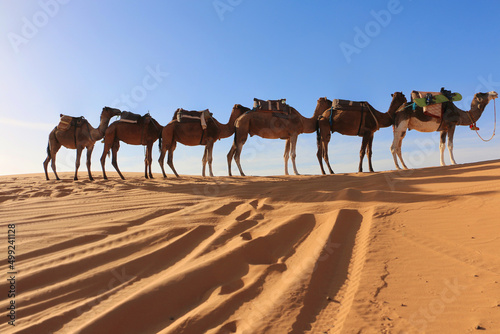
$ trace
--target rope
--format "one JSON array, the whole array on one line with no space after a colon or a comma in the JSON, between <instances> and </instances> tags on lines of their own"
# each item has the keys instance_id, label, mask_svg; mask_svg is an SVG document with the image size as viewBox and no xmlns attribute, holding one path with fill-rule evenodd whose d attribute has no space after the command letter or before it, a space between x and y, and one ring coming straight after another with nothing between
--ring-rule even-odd
<instances>
[{"instance_id":1,"label":"rope","mask_svg":"<svg viewBox=\"0 0 500 334\"><path fill-rule=\"evenodd\" d=\"M496 129L496 107L495 98L494 101L494 127L492 135L489 139L485 139L479 134L478 129L476 125L476 123L472 118L469 112L467 112L468 115L472 123L471 125L471 129L475 130L475 131L479 138L485 142L490 142L488 141L492 140L495 135Z\"/></svg>"}]
</instances>

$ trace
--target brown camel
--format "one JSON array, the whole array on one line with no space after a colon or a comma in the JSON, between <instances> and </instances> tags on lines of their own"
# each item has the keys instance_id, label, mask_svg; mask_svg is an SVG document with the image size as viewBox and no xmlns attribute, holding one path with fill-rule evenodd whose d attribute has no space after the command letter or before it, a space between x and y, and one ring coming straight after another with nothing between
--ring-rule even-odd
<instances>
[{"instance_id":1,"label":"brown camel","mask_svg":"<svg viewBox=\"0 0 500 334\"><path fill-rule=\"evenodd\" d=\"M83 149L87 148L87 166L89 179L93 180L90 169L91 163L91 157L95 142L102 139L108 126L110 119L114 116L120 115L120 110L108 107L104 107L101 113L99 128L95 129L91 126L87 120L82 117L74 119L67 130L63 131L55 127L49 135L49 139L47 149L47 157L43 163L46 179L49 180L47 169L49 162L52 160L51 166L57 180L60 180L56 171L56 155L61 146L71 149L76 149L77 153L76 158L74 180L78 180L77 175L80 164L80 160Z\"/></svg>"},{"instance_id":2,"label":"brown camel","mask_svg":"<svg viewBox=\"0 0 500 334\"><path fill-rule=\"evenodd\" d=\"M402 157L401 146L407 130L415 129L420 132L431 132L440 131L440 164L444 167L444 154L446 139L448 135L448 149L450 156L451 164L456 164L453 154L453 138L456 125L473 125L481 116L485 108L489 101L498 97L498 93L492 91L487 93L476 93L472 101L470 111L464 111L459 109L451 102L446 102L442 119L430 116L424 114L422 107L416 107L415 111L410 106L414 103L409 103L406 108L398 112L396 115L394 127L394 139L391 148L392 155L397 169L400 169L397 158L398 155L404 168L407 169Z\"/></svg>"},{"instance_id":3,"label":"brown camel","mask_svg":"<svg viewBox=\"0 0 500 334\"><path fill-rule=\"evenodd\" d=\"M292 163L295 175L299 174L297 170L295 162L296 154L296 144L298 135L302 133L313 133L317 127L317 118L324 110L330 107L332 102L324 98L318 99L315 111L311 118L304 118L295 108L290 107L290 114L288 118L278 117L273 113L269 112L255 111L248 112L237 119L233 144L227 156L229 176L232 176L231 169L231 164L233 155L241 175L245 176L240 164L240 157L243 146L249 136L257 135L263 138L270 139L285 139L286 141L284 156L285 168L285 174L289 176L288 169L288 158L291 156Z\"/></svg>"},{"instance_id":4,"label":"brown camel","mask_svg":"<svg viewBox=\"0 0 500 334\"><path fill-rule=\"evenodd\" d=\"M105 172L105 164L106 156L111 148L112 154L112 164L122 179L125 179L118 167L117 160L117 155L120 145L120 140L130 145L146 145L145 162L145 178L148 178L148 170L149 172L149 178L153 178L151 167L152 161L152 147L155 141L161 137L162 126L153 118L148 114L138 118L136 123L131 123L121 120L113 122L108 128L105 133L103 153L101 157L101 163L104 179L108 179Z\"/></svg>"},{"instance_id":5,"label":"brown camel","mask_svg":"<svg viewBox=\"0 0 500 334\"><path fill-rule=\"evenodd\" d=\"M167 163L176 176L179 177L173 165L173 153L178 142L188 146L204 145L205 149L202 161L202 175L205 176L206 163L208 162L210 176L213 176L212 165L212 154L214 142L220 139L230 137L234 132L235 127L234 124L237 118L250 109L237 104L233 108L227 124L222 124L212 117L207 120L208 129L204 131L201 126L200 122L178 122L177 117L177 111L170 123L165 126L162 132L162 137L160 149L161 153L159 160L158 160L163 172L163 176L167 177L164 168L164 160L166 152L168 151L168 156Z\"/></svg>"},{"instance_id":6,"label":"brown camel","mask_svg":"<svg viewBox=\"0 0 500 334\"><path fill-rule=\"evenodd\" d=\"M360 160L358 170L362 173L362 163L366 152L368 156L369 168L370 172L374 171L372 165L372 145L374 134L379 128L389 127L394 124L394 116L398 108L408 101L402 92L397 92L392 95L392 101L388 110L385 114L374 109L368 102L353 102L357 106L352 108L344 107L345 110L332 106L321 115L318 120L317 141L318 148L317 157L321 168L322 174L326 174L322 163L322 158L324 159L329 170L330 174L334 174L329 162L328 151L328 145L332 132L338 132L343 135L358 136L363 137L360 153Z\"/></svg>"}]
</instances>

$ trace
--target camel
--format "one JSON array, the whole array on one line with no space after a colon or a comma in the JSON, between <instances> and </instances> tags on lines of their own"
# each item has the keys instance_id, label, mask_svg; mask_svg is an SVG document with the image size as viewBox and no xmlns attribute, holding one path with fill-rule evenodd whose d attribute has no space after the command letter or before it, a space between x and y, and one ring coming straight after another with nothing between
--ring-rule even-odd
<instances>
[{"instance_id":1,"label":"camel","mask_svg":"<svg viewBox=\"0 0 500 334\"><path fill-rule=\"evenodd\" d=\"M372 145L375 132L380 128L388 127L393 125L395 113L398 108L408 101L402 92L396 92L392 95L392 100L387 112L383 113L376 110L368 102L353 102L357 106L352 108L344 107L345 110L332 106L327 110L318 118L317 141L318 150L317 155L322 174L326 174L322 162L323 157L329 170L330 174L334 174L329 162L328 151L328 145L332 132L338 132L343 135L358 136L363 137L360 152L360 159L358 169L359 173L363 171L362 164L366 152L368 157L369 171L374 172L372 164Z\"/></svg>"},{"instance_id":2,"label":"camel","mask_svg":"<svg viewBox=\"0 0 500 334\"><path fill-rule=\"evenodd\" d=\"M91 157L95 142L102 139L108 126L110 119L113 117L121 114L120 110L108 107L104 107L101 113L99 127L95 130L83 116L75 120L66 131L59 130L57 126L50 132L47 150L47 159L43 162L46 180L49 180L47 169L49 162L52 160L51 166L57 180L60 180L56 171L56 154L62 146L71 149L77 149L75 168L74 180L78 180L77 176L83 149L87 148L87 162L86 162L89 178L92 182L94 180L91 174L90 165L91 167Z\"/></svg>"},{"instance_id":3,"label":"camel","mask_svg":"<svg viewBox=\"0 0 500 334\"><path fill-rule=\"evenodd\" d=\"M206 164L208 163L210 176L213 177L212 164L213 159L212 157L213 145L219 139L230 137L234 132L235 127L234 123L238 117L251 109L235 104L232 110L229 120L227 124L221 124L213 117L209 118L207 122L210 129L206 131L203 130L200 122L178 122L176 112L171 122L165 126L162 132L162 138L160 147L161 153L159 160L163 175L166 179L167 176L164 169L164 160L167 150L168 154L167 164L178 178L179 176L173 164L173 153L178 142L188 146L204 145L205 149L202 161L202 176L205 177Z\"/></svg>"},{"instance_id":4,"label":"camel","mask_svg":"<svg viewBox=\"0 0 500 334\"><path fill-rule=\"evenodd\" d=\"M330 107L332 102L325 98L318 99L316 108L312 117L308 118L303 117L298 111L290 107L290 114L288 118L278 117L273 112L252 111L245 114L237 119L233 144L227 156L229 176L232 176L231 169L231 164L233 156L241 175L245 176L240 163L240 157L243 146L249 136L257 135L263 138L270 139L285 139L286 141L284 156L285 168L285 175L289 175L288 170L288 160L290 155L295 175L299 175L295 164L297 138L300 133L312 133L316 131L317 125L317 118L324 110Z\"/></svg>"},{"instance_id":5,"label":"camel","mask_svg":"<svg viewBox=\"0 0 500 334\"><path fill-rule=\"evenodd\" d=\"M125 179L118 167L117 160L117 155L120 145L120 140L130 145L142 145L146 146L145 161L145 178L153 178L151 167L152 161L152 147L155 141L161 137L162 126L153 118L148 114L138 118L136 123L131 123L121 120L113 122L108 128L105 133L104 142L104 149L100 160L104 179L108 179L105 170L105 161L110 149L112 152L112 164L123 181Z\"/></svg>"},{"instance_id":6,"label":"camel","mask_svg":"<svg viewBox=\"0 0 500 334\"><path fill-rule=\"evenodd\" d=\"M476 121L480 118L485 108L489 101L498 97L498 93L492 91L487 93L476 93L471 103L471 109L468 111L459 110L452 102L446 102L445 111L442 118L438 118L425 115L422 107L416 107L415 111L410 106L414 103L409 103L403 110L399 111L396 115L394 126L394 137L391 150L395 164L397 169L401 169L398 163L397 156L400 159L404 169L408 169L403 160L401 148L403 140L406 134L406 129L410 130L414 129L420 132L431 132L440 131L440 165L445 167L444 154L446 139L448 136L448 149L452 166L456 164L453 154L453 139L456 125L474 125Z\"/></svg>"}]
</instances>

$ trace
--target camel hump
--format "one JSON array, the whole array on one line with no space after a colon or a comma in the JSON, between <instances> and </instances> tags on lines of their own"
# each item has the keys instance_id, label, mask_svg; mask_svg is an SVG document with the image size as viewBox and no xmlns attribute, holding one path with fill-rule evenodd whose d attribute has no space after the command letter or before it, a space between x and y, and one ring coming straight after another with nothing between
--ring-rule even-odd
<instances>
[{"instance_id":1,"label":"camel hump","mask_svg":"<svg viewBox=\"0 0 500 334\"><path fill-rule=\"evenodd\" d=\"M254 99L254 105L253 110L272 112L283 112L289 114L290 112L290 106L286 103L286 99L272 100L263 100L255 98Z\"/></svg>"},{"instance_id":2,"label":"camel hump","mask_svg":"<svg viewBox=\"0 0 500 334\"><path fill-rule=\"evenodd\" d=\"M367 108L371 108L371 106L368 102L364 101L354 101L339 99L334 99L332 102L332 108L337 110L352 111L361 111Z\"/></svg>"},{"instance_id":3,"label":"camel hump","mask_svg":"<svg viewBox=\"0 0 500 334\"><path fill-rule=\"evenodd\" d=\"M78 127L82 125L85 120L84 116L76 117L71 116L62 114L60 114L60 121L58 125L57 124L57 129L61 131L67 131L72 125Z\"/></svg>"}]
</instances>

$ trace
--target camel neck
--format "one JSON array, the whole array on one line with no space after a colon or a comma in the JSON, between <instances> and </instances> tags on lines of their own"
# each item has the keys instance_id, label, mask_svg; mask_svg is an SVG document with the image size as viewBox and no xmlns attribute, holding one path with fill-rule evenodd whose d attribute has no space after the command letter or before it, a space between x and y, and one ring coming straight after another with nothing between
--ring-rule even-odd
<instances>
[{"instance_id":1,"label":"camel neck","mask_svg":"<svg viewBox=\"0 0 500 334\"><path fill-rule=\"evenodd\" d=\"M229 121L225 124L223 124L219 123L214 117L214 120L219 128L220 130L220 139L227 138L233 135L235 131L235 122L236 120L241 114L239 109L233 109L230 116Z\"/></svg>"},{"instance_id":2,"label":"camel neck","mask_svg":"<svg viewBox=\"0 0 500 334\"><path fill-rule=\"evenodd\" d=\"M464 111L455 106L454 106L459 113L460 115L459 125L470 125L478 121L478 120L482 115L483 111L484 111L487 104L483 105L475 101L473 101L471 105L471 109L468 111Z\"/></svg>"},{"instance_id":3,"label":"camel neck","mask_svg":"<svg viewBox=\"0 0 500 334\"><path fill-rule=\"evenodd\" d=\"M95 129L89 124L91 136L96 141L101 140L104 136L106 130L108 126L110 120L111 119L102 115L100 121L99 128Z\"/></svg>"},{"instance_id":4,"label":"camel neck","mask_svg":"<svg viewBox=\"0 0 500 334\"><path fill-rule=\"evenodd\" d=\"M299 116L303 126L303 133L311 133L316 132L317 128L318 117L323 114L324 111L330 108L331 108L332 104L330 100L327 100L323 101L318 101L317 105L312 117L308 118L304 117L294 109L293 110L298 113Z\"/></svg>"}]
</instances>

